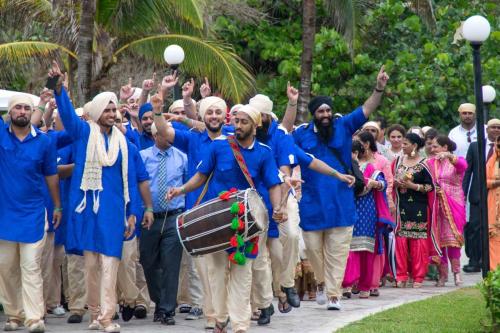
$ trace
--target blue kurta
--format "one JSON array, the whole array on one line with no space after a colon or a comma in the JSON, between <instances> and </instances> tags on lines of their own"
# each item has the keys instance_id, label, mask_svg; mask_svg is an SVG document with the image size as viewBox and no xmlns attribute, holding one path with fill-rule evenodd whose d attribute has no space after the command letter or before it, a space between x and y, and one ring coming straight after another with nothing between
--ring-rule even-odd
<instances>
[{"instance_id":1,"label":"blue kurta","mask_svg":"<svg viewBox=\"0 0 500 333\"><path fill-rule=\"evenodd\" d=\"M19 140L11 131L0 116L0 239L13 242L34 243L43 238L45 223L45 207L46 185L45 176L51 176L57 174L56 159L56 150L52 141L47 135L31 126L31 131L23 141Z\"/></svg>"},{"instance_id":2,"label":"blue kurta","mask_svg":"<svg viewBox=\"0 0 500 333\"><path fill-rule=\"evenodd\" d=\"M87 206L82 213L77 213L75 209L83 199L84 193L80 188L86 156L86 150L90 132L90 127L88 123L79 119L75 113L72 105L64 89L60 95L56 95L56 100L62 121L67 132L74 138L76 147L74 159L75 163L70 186L69 204L67 214L71 214L68 221L68 230L66 244L69 250L91 251L114 257L121 258L124 231L127 217L132 211L131 203L125 205L124 198L122 170L122 156L121 151L114 165L102 168L102 179L103 191L99 193L100 206L96 215L93 211L93 194L91 190L86 193ZM133 185L136 180L134 172L129 172L128 177L129 191L131 198L134 192ZM128 151L128 170L133 169L134 158L130 153L134 150L127 139ZM106 143L108 138L103 134Z\"/></svg>"},{"instance_id":3,"label":"blue kurta","mask_svg":"<svg viewBox=\"0 0 500 333\"><path fill-rule=\"evenodd\" d=\"M335 178L320 174L307 168L304 164L301 169L303 178L305 182L302 186L302 199L299 204L300 218L300 225L303 230L308 231L322 230L327 228L352 226L356 220L354 197L353 189ZM361 106L351 113L332 122L334 133L328 145L320 141L313 122L301 126L294 131L293 136L297 145L306 152L323 161L340 172L346 172L335 156L330 147L338 150L346 165L351 166L351 158L352 136L356 130L360 128L366 120Z\"/></svg>"},{"instance_id":4,"label":"blue kurta","mask_svg":"<svg viewBox=\"0 0 500 333\"><path fill-rule=\"evenodd\" d=\"M55 245L65 245L66 241L67 226L69 207L68 208L69 198L69 192L71 177L69 177L64 179L60 179L60 189L61 207L63 208L63 212L61 222L59 226L55 231ZM69 145L57 151L57 165L59 166L71 164L73 163L72 157L73 145Z\"/></svg>"},{"instance_id":5,"label":"blue kurta","mask_svg":"<svg viewBox=\"0 0 500 333\"><path fill-rule=\"evenodd\" d=\"M209 148L206 156L199 165L197 170L208 177L213 170L213 175L208 187L208 191L204 198L204 201L217 197L220 192L235 188L239 190L243 190L249 188L250 186L236 160L227 139L223 135L212 142ZM262 196L268 193L268 189L281 183L278 169L270 148L263 144L256 141L248 148L239 147L246 164L249 172L256 187L258 192Z\"/></svg>"},{"instance_id":6,"label":"blue kurta","mask_svg":"<svg viewBox=\"0 0 500 333\"><path fill-rule=\"evenodd\" d=\"M290 166L292 169L297 162L295 154L295 146L293 138L291 137L283 127L279 126L276 121L272 121L268 130L267 140L261 141L272 149L273 156L279 169L281 166ZM272 206L268 196L266 194L264 197L269 216L269 222L268 237L275 238L279 237L279 231L277 223L272 218Z\"/></svg>"}]
</instances>

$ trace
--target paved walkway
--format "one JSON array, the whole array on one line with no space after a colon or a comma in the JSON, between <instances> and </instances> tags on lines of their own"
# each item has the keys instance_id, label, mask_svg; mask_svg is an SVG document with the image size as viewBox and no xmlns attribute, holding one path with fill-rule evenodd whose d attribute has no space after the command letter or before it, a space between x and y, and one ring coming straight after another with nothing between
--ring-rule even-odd
<instances>
[{"instance_id":1,"label":"paved walkway","mask_svg":"<svg viewBox=\"0 0 500 333\"><path fill-rule=\"evenodd\" d=\"M279 313L275 302L276 313L272 318L271 325L264 327L258 327L254 321L249 332L262 333L268 332L277 333L305 332L316 333L330 333L350 323L363 318L371 314L407 303L420 300L457 289L452 282L447 283L447 287L441 288L435 287L433 282L426 281L422 289L399 289L388 287L380 289L381 297L359 300L355 294L351 300L342 301L343 311L327 311L324 306L318 305L314 302L303 301L300 309L294 309L288 314ZM163 326L152 322L151 316L144 320L132 320L128 323L118 322L122 327L122 332L129 333L167 332L178 333L204 332L204 320L192 321L185 321L185 314L176 314L176 326ZM67 324L65 318L48 317L46 322L47 332L63 332L88 333L87 326L87 316L82 324ZM481 279L481 274L462 274L465 286L475 286ZM2 312L0 319L3 325L5 318ZM450 273L450 281L453 281L453 277Z\"/></svg>"}]
</instances>

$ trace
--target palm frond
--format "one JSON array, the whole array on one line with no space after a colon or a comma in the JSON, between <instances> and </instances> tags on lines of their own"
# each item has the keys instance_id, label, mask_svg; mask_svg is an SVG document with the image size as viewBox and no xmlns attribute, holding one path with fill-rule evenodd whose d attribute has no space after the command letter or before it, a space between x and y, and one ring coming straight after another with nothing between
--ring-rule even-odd
<instances>
[{"instance_id":1,"label":"palm frond","mask_svg":"<svg viewBox=\"0 0 500 333\"><path fill-rule=\"evenodd\" d=\"M361 16L364 10L368 7L369 3L367 0L325 0L324 2L326 10L331 16L333 25L337 31L343 35L350 48L352 54L353 52L353 44L355 40Z\"/></svg>"},{"instance_id":2,"label":"palm frond","mask_svg":"<svg viewBox=\"0 0 500 333\"><path fill-rule=\"evenodd\" d=\"M0 44L0 59L12 64L22 64L34 57L48 57L56 55L56 51L60 51L76 59L77 59L77 55L68 49L61 45L49 42L33 41L20 41L16 42Z\"/></svg>"},{"instance_id":3,"label":"palm frond","mask_svg":"<svg viewBox=\"0 0 500 333\"><path fill-rule=\"evenodd\" d=\"M107 20L100 23L115 34L126 38L128 37L134 39L138 36L143 36L154 32L165 31L172 31L168 28L172 25L178 25L183 23L190 26L195 29L201 30L203 26L202 8L200 0L184 0L180 1L172 0L128 0L124 1L120 1L115 11L114 15Z\"/></svg>"},{"instance_id":4,"label":"palm frond","mask_svg":"<svg viewBox=\"0 0 500 333\"><path fill-rule=\"evenodd\" d=\"M190 75L197 77L207 76L213 86L217 88L225 98L232 100L233 102L240 103L254 91L254 78L250 71L249 67L245 64L241 58L236 55L230 46L214 41L206 41L193 36L181 35L157 35L137 40L125 45L115 52L115 58L125 51L129 51L138 54L154 61L159 64L164 64L163 53L166 46L173 44L178 44L184 49L186 56L182 66L182 70Z\"/></svg>"},{"instance_id":5,"label":"palm frond","mask_svg":"<svg viewBox=\"0 0 500 333\"><path fill-rule=\"evenodd\" d=\"M105 22L109 22L113 15L116 14L116 9L117 11L119 4L120 6L120 1L118 0L98 0L96 6L96 21L100 23Z\"/></svg>"}]
</instances>

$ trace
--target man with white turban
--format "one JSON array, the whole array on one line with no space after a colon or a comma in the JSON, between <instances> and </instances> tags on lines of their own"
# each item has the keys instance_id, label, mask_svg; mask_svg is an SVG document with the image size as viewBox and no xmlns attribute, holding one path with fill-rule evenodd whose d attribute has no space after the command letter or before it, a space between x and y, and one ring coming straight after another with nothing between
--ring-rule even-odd
<instances>
[{"instance_id":1,"label":"man with white turban","mask_svg":"<svg viewBox=\"0 0 500 333\"><path fill-rule=\"evenodd\" d=\"M471 103L464 103L459 106L458 111L460 120L460 124L452 129L448 135L451 140L457 144L457 148L454 152L454 154L460 157L466 157L467 151L471 143L477 141L476 111L476 106ZM485 137L487 136L486 131L486 125L484 129L485 133Z\"/></svg>"},{"instance_id":2,"label":"man with white turban","mask_svg":"<svg viewBox=\"0 0 500 333\"><path fill-rule=\"evenodd\" d=\"M115 312L117 271L122 253L123 237L127 238L134 233L136 215L129 196L134 193L132 186L136 180L135 178L133 160L128 142L123 134L114 126L118 103L116 95L111 92L104 92L96 96L88 108L91 121L87 122L83 121L76 115L66 92L62 87L60 79L55 90L55 96L61 118L67 133L74 138L76 149L75 164L72 175L67 214L71 215L68 219L68 229L66 245L67 250L84 251L87 286L87 302L90 314L90 330L102 329L106 332L120 332L120 325L111 322ZM49 77L62 76L59 66L54 61ZM145 207L147 212L153 207Z\"/></svg>"},{"instance_id":3,"label":"man with white turban","mask_svg":"<svg viewBox=\"0 0 500 333\"><path fill-rule=\"evenodd\" d=\"M259 240L264 242L260 248L266 249L266 237L271 255L264 249L254 263L253 272L253 278L252 299L254 307L260 309L259 325L269 324L272 311L271 305L273 300L272 279L277 282L278 308L280 312L287 313L294 307L300 307L300 299L295 288L295 271L299 256L299 237L300 233L297 202L293 195L288 196L288 187L283 184L282 195L288 197L284 203L287 210L288 220L278 224L269 215L270 223L267 235L261 236ZM261 113L262 121L262 126L257 128L256 133L257 139L271 148L276 164L285 176L290 176L292 168L297 164L295 153L295 145L292 137L287 132L285 128L278 124L277 118L273 112L273 103L266 95L258 94L249 100L249 104ZM266 205L269 211L271 206L270 202L266 199ZM271 263L274 271L271 274Z\"/></svg>"},{"instance_id":4,"label":"man with white turban","mask_svg":"<svg viewBox=\"0 0 500 333\"><path fill-rule=\"evenodd\" d=\"M57 175L56 150L50 138L32 126L30 122L34 106L29 95L19 94L11 97L8 104L8 112L12 123L8 127L0 116L0 179L0 293L7 320L4 327L5 332L16 330L24 323L30 332L44 332L45 328L43 319L45 314L41 265L41 257L46 237L45 229L46 223L54 224L55 229L59 225L62 211L59 193L59 179ZM54 204L53 219L47 222L45 199L46 192L44 184L45 181Z\"/></svg>"},{"instance_id":5,"label":"man with white turban","mask_svg":"<svg viewBox=\"0 0 500 333\"><path fill-rule=\"evenodd\" d=\"M163 91L152 98L153 109L158 138L171 144L186 154L188 158L188 177L192 177L196 172L196 168L203 158L212 142L222 134L222 128L224 124L227 106L224 100L218 97L213 96L207 97L201 100L200 105L199 116L204 123L206 128L204 131L182 130L172 126L166 122L161 112L163 105ZM198 274L202 283L204 296L203 309L204 314L207 319L206 328L210 329L215 326L215 314L212 302L212 296L211 289L208 282L208 273L204 256L199 256L194 259ZM193 207L202 189L201 188L186 195L186 208L189 209Z\"/></svg>"},{"instance_id":6,"label":"man with white turban","mask_svg":"<svg viewBox=\"0 0 500 333\"><path fill-rule=\"evenodd\" d=\"M256 128L261 125L261 113L249 105L244 105L239 110L235 119L235 137L220 136L207 148L207 153L197 167L197 171L191 179L181 187L172 188L169 192L169 199L185 193L189 193L200 187L207 181L208 177L212 175L203 201L209 200L215 197L222 191L232 188L243 190L254 185L261 196L269 196L272 204L273 213L275 217L282 215L281 206L281 197L279 172L269 147L259 142L255 139ZM251 313L250 299L252 276L252 262L258 254L253 251L242 251L237 259L234 248L229 254L224 251L205 255L207 262L210 287L214 296L212 300L215 309L216 325L215 332L224 332L230 320L233 332L245 332L249 329ZM253 184L249 184L234 155L230 141L238 145L239 149L250 175ZM252 243L252 250L257 248L255 239ZM206 102L209 106L213 100L206 98Z\"/></svg>"}]
</instances>

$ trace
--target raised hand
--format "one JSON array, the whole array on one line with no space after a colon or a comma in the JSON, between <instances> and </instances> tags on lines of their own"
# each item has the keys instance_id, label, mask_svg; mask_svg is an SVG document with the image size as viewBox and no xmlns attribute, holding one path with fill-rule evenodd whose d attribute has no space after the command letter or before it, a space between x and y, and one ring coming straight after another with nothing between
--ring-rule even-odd
<instances>
[{"instance_id":1,"label":"raised hand","mask_svg":"<svg viewBox=\"0 0 500 333\"><path fill-rule=\"evenodd\" d=\"M57 77L59 78L57 84L56 82L56 86L55 90L59 95L65 79L65 75L62 72L58 64L54 59L52 62L52 66L48 73L49 78Z\"/></svg>"},{"instance_id":2,"label":"raised hand","mask_svg":"<svg viewBox=\"0 0 500 333\"><path fill-rule=\"evenodd\" d=\"M148 92L152 90L156 82L156 74L154 71L152 78L153 79L148 79L143 81L142 86L143 91L147 91Z\"/></svg>"},{"instance_id":3,"label":"raised hand","mask_svg":"<svg viewBox=\"0 0 500 333\"><path fill-rule=\"evenodd\" d=\"M290 81L288 81L287 84L287 96L290 103L295 104L297 103L299 95L299 93L297 89L290 85Z\"/></svg>"},{"instance_id":4,"label":"raised hand","mask_svg":"<svg viewBox=\"0 0 500 333\"><path fill-rule=\"evenodd\" d=\"M161 89L168 90L175 86L178 82L179 79L177 75L177 71L174 71L173 74L165 76L162 80L161 85Z\"/></svg>"},{"instance_id":5,"label":"raised hand","mask_svg":"<svg viewBox=\"0 0 500 333\"><path fill-rule=\"evenodd\" d=\"M211 88L207 77L204 78L204 82L200 87L200 94L202 98L203 98L207 97L211 95Z\"/></svg>"},{"instance_id":6,"label":"raised hand","mask_svg":"<svg viewBox=\"0 0 500 333\"><path fill-rule=\"evenodd\" d=\"M380 90L384 90L389 78L388 74L385 71L385 67L383 64L377 76L376 89Z\"/></svg>"},{"instance_id":7,"label":"raised hand","mask_svg":"<svg viewBox=\"0 0 500 333\"><path fill-rule=\"evenodd\" d=\"M126 101L134 94L134 90L132 86L132 78L129 78L128 80L128 84L124 86L121 87L120 92L120 100L125 101Z\"/></svg>"},{"instance_id":8,"label":"raised hand","mask_svg":"<svg viewBox=\"0 0 500 333\"><path fill-rule=\"evenodd\" d=\"M191 78L191 79L183 84L182 89L182 97L185 98L189 98L191 97L194 90L195 83L193 78Z\"/></svg>"},{"instance_id":9,"label":"raised hand","mask_svg":"<svg viewBox=\"0 0 500 333\"><path fill-rule=\"evenodd\" d=\"M150 101L155 111L162 110L163 106L164 97L163 96L162 84L159 84L157 93L151 97Z\"/></svg>"},{"instance_id":10,"label":"raised hand","mask_svg":"<svg viewBox=\"0 0 500 333\"><path fill-rule=\"evenodd\" d=\"M44 88L40 94L39 98L40 98L39 102L39 106L44 106L48 103L49 103L51 99L53 96L53 92L48 89L49 88Z\"/></svg>"}]
</instances>

